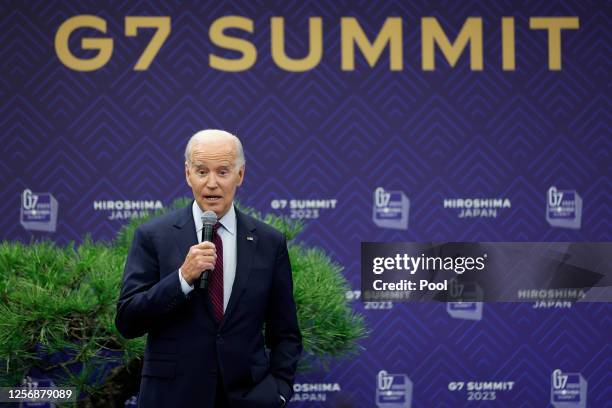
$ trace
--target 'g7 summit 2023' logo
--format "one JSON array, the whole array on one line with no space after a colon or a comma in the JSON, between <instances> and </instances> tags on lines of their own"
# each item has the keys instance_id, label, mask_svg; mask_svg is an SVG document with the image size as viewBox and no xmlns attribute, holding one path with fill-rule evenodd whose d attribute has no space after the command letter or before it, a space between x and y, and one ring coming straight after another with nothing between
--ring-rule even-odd
<instances>
[{"instance_id":1,"label":"'g7 summit 2023' logo","mask_svg":"<svg viewBox=\"0 0 612 408\"><path fill-rule=\"evenodd\" d=\"M50 232L55 232L57 221L58 203L51 193L34 193L29 189L25 189L21 196L20 222L23 227L27 230Z\"/></svg>"},{"instance_id":2,"label":"'g7 summit 2023' logo","mask_svg":"<svg viewBox=\"0 0 612 408\"><path fill-rule=\"evenodd\" d=\"M551 381L551 404L556 408L586 408L587 383L580 373L565 373L559 369L553 370Z\"/></svg>"},{"instance_id":3,"label":"'g7 summit 2023' logo","mask_svg":"<svg viewBox=\"0 0 612 408\"><path fill-rule=\"evenodd\" d=\"M379 227L395 229L407 229L410 204L409 200L402 191L386 191L383 187L379 187L374 191L373 202L373 222Z\"/></svg>"},{"instance_id":4,"label":"'g7 summit 2023' logo","mask_svg":"<svg viewBox=\"0 0 612 408\"><path fill-rule=\"evenodd\" d=\"M412 392L413 385L411 380L404 374L390 374L384 370L380 370L377 376L376 399L376 403L379 408L411 408Z\"/></svg>"},{"instance_id":5,"label":"'g7 summit 2023' logo","mask_svg":"<svg viewBox=\"0 0 612 408\"><path fill-rule=\"evenodd\" d=\"M549 224L554 227L577 229L581 228L582 203L582 199L575 190L558 190L555 186L551 186L548 190L547 195L546 219Z\"/></svg>"}]
</instances>

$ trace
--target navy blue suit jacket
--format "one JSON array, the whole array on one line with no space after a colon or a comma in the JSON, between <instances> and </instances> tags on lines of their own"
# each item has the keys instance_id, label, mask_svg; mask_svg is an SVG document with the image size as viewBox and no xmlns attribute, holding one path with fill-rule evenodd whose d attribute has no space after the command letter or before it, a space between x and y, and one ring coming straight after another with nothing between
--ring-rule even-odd
<instances>
[{"instance_id":1,"label":"navy blue suit jacket","mask_svg":"<svg viewBox=\"0 0 612 408\"><path fill-rule=\"evenodd\" d=\"M148 333L143 365L139 401L140 407L212 407L220 373L231 407L278 407L280 393L288 401L292 394L294 375L302 348L294 301L291 270L285 237L279 231L237 210L237 252L236 275L230 299L221 326L215 322L212 306L206 292L196 288L186 297L182 291L178 271L190 247L197 243L191 205L151 220L138 227L126 262L122 289L117 307L116 326L125 338L135 338Z\"/></svg>"}]
</instances>

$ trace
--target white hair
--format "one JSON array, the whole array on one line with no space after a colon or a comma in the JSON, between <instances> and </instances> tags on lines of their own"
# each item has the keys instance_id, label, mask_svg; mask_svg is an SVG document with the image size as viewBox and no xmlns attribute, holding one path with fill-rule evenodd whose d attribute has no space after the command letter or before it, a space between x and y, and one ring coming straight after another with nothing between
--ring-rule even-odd
<instances>
[{"instance_id":1,"label":"white hair","mask_svg":"<svg viewBox=\"0 0 612 408\"><path fill-rule=\"evenodd\" d=\"M185 149L185 160L187 164L191 164L191 154L194 145L205 140L225 140L229 138L234 140L236 147L236 169L238 169L245 164L245 160L243 148L241 142L238 137L226 131L217 129L205 129L207 130L202 130L194 134L189 140Z\"/></svg>"}]
</instances>

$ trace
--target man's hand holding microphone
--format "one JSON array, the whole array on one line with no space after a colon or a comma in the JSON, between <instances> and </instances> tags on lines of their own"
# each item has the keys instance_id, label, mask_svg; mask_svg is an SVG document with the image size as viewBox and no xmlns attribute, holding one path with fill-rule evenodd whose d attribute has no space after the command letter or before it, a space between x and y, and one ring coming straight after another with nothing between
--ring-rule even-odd
<instances>
[{"instance_id":1,"label":"man's hand holding microphone","mask_svg":"<svg viewBox=\"0 0 612 408\"><path fill-rule=\"evenodd\" d=\"M205 271L210 271L214 270L216 260L217 256L215 246L212 242L206 241L201 243L190 247L190 248L181 267L181 274L184 280L190 285L194 285L200 278Z\"/></svg>"}]
</instances>

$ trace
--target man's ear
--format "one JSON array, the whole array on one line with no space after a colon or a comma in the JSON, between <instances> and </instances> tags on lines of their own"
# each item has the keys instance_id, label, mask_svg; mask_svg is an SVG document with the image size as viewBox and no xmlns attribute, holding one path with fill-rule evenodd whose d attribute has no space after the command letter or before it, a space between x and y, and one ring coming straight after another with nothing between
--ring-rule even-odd
<instances>
[{"instance_id":1,"label":"man's ear","mask_svg":"<svg viewBox=\"0 0 612 408\"><path fill-rule=\"evenodd\" d=\"M245 164L243 164L238 171L238 175L239 179L237 183L237 186L241 186L242 183L244 178L245 170Z\"/></svg>"},{"instance_id":2,"label":"man's ear","mask_svg":"<svg viewBox=\"0 0 612 408\"><path fill-rule=\"evenodd\" d=\"M190 179L190 168L188 162L185 162L185 173L186 181L190 188L191 187L192 187Z\"/></svg>"}]
</instances>

